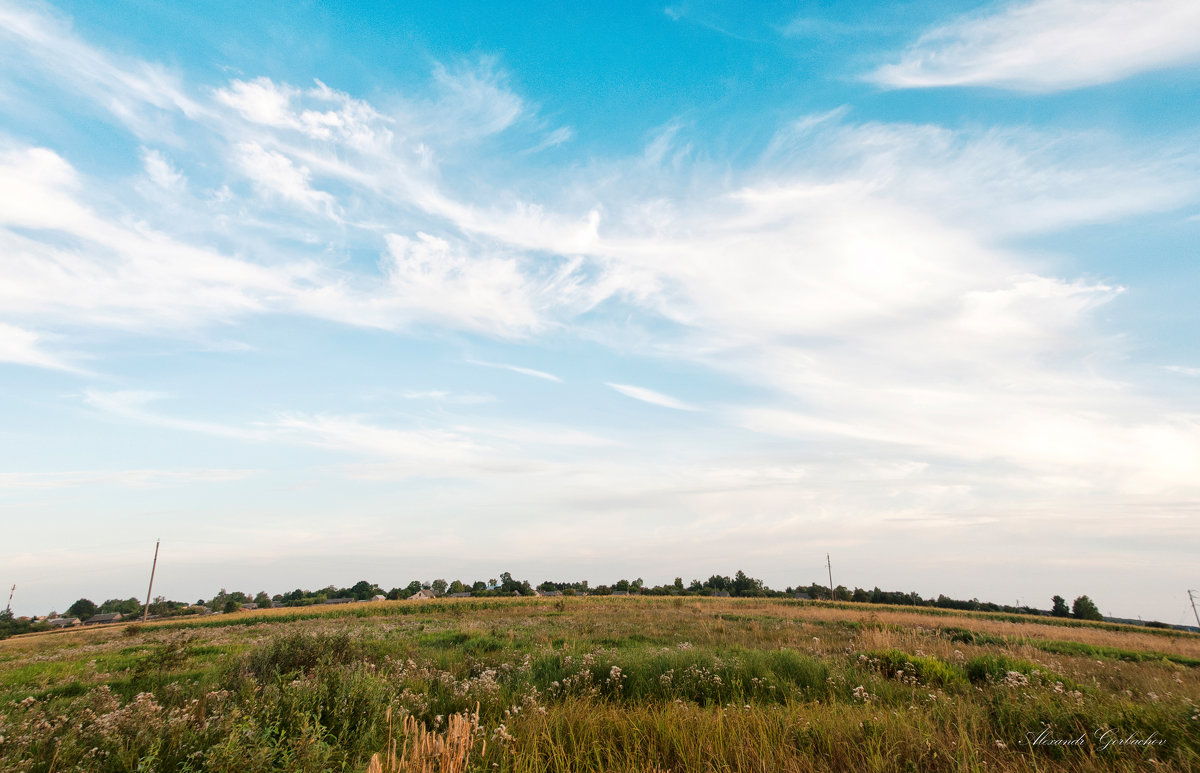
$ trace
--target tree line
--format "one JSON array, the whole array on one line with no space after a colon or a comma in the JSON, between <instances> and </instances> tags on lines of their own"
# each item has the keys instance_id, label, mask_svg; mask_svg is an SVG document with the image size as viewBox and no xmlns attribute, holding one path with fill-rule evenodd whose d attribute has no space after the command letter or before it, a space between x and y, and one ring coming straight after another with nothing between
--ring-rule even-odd
<instances>
[{"instance_id":1,"label":"tree line","mask_svg":"<svg viewBox=\"0 0 1200 773\"><path fill-rule=\"evenodd\" d=\"M1086 595L1077 597L1069 608L1062 596L1052 596L1050 610L951 598L941 594L926 599L916 592L884 591L877 586L870 590L839 585L832 589L817 582L777 590L739 570L732 576L713 574L707 580L693 579L687 583L679 576L672 583L648 587L641 578L591 586L589 581L543 581L535 587L527 580L517 580L507 571L495 578L471 581L436 579L429 582L415 579L404 586L388 589L364 579L348 587L327 586L318 590L296 589L283 593L229 591L224 588L207 600L202 598L195 602L171 601L159 595L149 606L149 615L160 618L221 612L231 614L252 604L258 607L284 606L293 607L323 604L333 599L369 600L381 596L389 600L408 599L422 591L433 591L437 596L467 594L473 597L532 596L539 591L575 595L633 594L663 596L799 597L817 600L946 608L950 609L1064 617L1086 620L1104 620L1095 603ZM65 616L86 620L98 614L119 612L124 618L144 614L144 604L134 597L124 599L109 599L99 604L82 597L66 608ZM15 618L8 611L0 614L0 638L48 627L45 621L57 613L38 619ZM1146 625L1163 627L1167 624L1151 622Z\"/></svg>"}]
</instances>

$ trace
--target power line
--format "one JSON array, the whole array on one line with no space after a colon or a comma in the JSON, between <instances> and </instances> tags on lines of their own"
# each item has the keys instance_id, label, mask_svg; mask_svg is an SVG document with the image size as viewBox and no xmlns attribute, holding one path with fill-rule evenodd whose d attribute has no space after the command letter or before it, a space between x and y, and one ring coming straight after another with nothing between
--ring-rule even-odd
<instances>
[{"instance_id":1,"label":"power line","mask_svg":"<svg viewBox=\"0 0 1200 773\"><path fill-rule=\"evenodd\" d=\"M1197 621L1197 626L1200 627L1200 613L1197 613L1197 610L1194 596L1192 595L1197 592L1189 588L1188 592L1189 600L1191 603L1194 615Z\"/></svg>"}]
</instances>

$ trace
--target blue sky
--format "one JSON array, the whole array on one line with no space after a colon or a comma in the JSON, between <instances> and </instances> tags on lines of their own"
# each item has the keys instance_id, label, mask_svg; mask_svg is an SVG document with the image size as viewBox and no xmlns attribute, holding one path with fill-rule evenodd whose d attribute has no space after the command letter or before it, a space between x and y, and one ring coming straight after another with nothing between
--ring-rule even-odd
<instances>
[{"instance_id":1,"label":"blue sky","mask_svg":"<svg viewBox=\"0 0 1200 773\"><path fill-rule=\"evenodd\" d=\"M1185 622L1200 541L1200 354L1197 349L1200 223L1200 7L1188 2L857 3L497 4L322 4L16 3L0 0L0 559L18 612L41 613L75 600L141 595L154 538L163 540L156 591L177 599L208 597L220 587L274 591L370 579L389 587L437 577L672 581L743 569L777 587L819 581L830 552L837 583L1048 606L1049 595L1091 595L1106 613Z\"/></svg>"}]
</instances>

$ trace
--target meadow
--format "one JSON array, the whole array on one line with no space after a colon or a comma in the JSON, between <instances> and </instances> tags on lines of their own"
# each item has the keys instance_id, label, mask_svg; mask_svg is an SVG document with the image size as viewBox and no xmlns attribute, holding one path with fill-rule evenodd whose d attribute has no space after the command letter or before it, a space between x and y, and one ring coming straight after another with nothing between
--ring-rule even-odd
<instances>
[{"instance_id":1,"label":"meadow","mask_svg":"<svg viewBox=\"0 0 1200 773\"><path fill-rule=\"evenodd\" d=\"M284 609L20 636L0 642L0 770L25 772L108 771L372 771L539 771L654 772L745 771L1200 771L1200 635L1160 629L909 608L737 598L565 597L376 602L325 608Z\"/></svg>"}]
</instances>

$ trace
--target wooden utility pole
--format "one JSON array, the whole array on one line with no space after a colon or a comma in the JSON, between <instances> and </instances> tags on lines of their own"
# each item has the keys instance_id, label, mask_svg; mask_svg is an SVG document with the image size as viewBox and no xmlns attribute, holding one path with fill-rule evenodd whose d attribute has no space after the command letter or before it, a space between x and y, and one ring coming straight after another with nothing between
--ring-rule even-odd
<instances>
[{"instance_id":1,"label":"wooden utility pole","mask_svg":"<svg viewBox=\"0 0 1200 773\"><path fill-rule=\"evenodd\" d=\"M156 568L157 556L159 548L160 540L156 540L156 544L152 569L143 618L143 622L146 622L148 618L149 608L154 576Z\"/></svg>"},{"instance_id":2,"label":"wooden utility pole","mask_svg":"<svg viewBox=\"0 0 1200 773\"><path fill-rule=\"evenodd\" d=\"M1197 626L1200 627L1200 613L1197 613L1197 610L1194 596L1193 595L1196 591L1190 589L1188 590L1189 600L1191 603L1193 610L1194 615L1197 621Z\"/></svg>"},{"instance_id":3,"label":"wooden utility pole","mask_svg":"<svg viewBox=\"0 0 1200 773\"><path fill-rule=\"evenodd\" d=\"M827 567L829 575L830 589L830 599L831 601L835 600L834 591L834 587L832 579L831 567L831 563L829 554L827 552Z\"/></svg>"},{"instance_id":4,"label":"wooden utility pole","mask_svg":"<svg viewBox=\"0 0 1200 773\"><path fill-rule=\"evenodd\" d=\"M8 601L8 605L6 607L6 612L11 613L11 603L15 590L16 585L14 584L10 591L10 596ZM1190 590L1189 593L1190 596Z\"/></svg>"}]
</instances>

